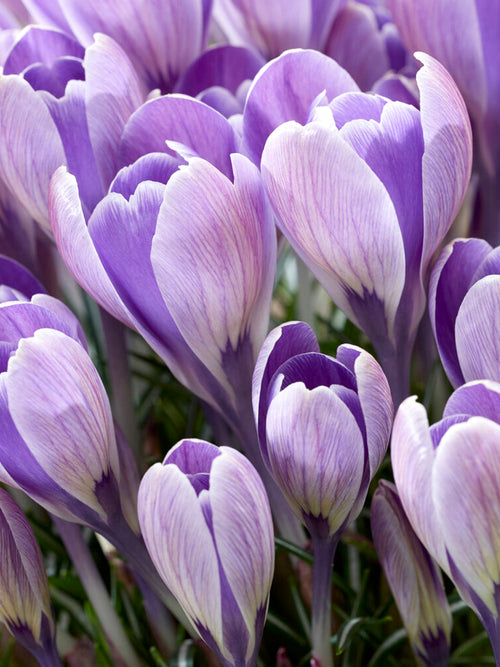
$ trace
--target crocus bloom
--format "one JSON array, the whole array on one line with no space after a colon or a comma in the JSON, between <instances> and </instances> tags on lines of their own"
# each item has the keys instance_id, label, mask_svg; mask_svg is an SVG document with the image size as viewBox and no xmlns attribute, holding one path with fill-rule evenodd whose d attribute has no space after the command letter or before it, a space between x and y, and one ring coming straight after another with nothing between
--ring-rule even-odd
<instances>
[{"instance_id":1,"label":"crocus bloom","mask_svg":"<svg viewBox=\"0 0 500 667\"><path fill-rule=\"evenodd\" d=\"M268 335L257 360L253 384L253 403L262 455L266 465L294 511L305 524L311 535L314 550L312 640L314 658L324 667L332 664L330 637L331 621L330 606L332 561L341 532L361 511L370 483L386 451L392 420L392 403L388 383L379 365L370 354L354 346L342 345L337 349L337 359L319 353L317 341L310 327L302 322L291 322L275 329Z\"/></svg>"},{"instance_id":2,"label":"crocus bloom","mask_svg":"<svg viewBox=\"0 0 500 667\"><path fill-rule=\"evenodd\" d=\"M442 420L429 428L425 408L410 397L403 402L395 418L392 440L392 461L395 481L404 510L415 532L431 555L452 579L465 602L477 613L490 637L496 661L500 661L500 611L498 597L498 583L500 579L500 551L498 541L500 530L500 466L500 384L488 380L467 383L454 392L446 405Z\"/></svg>"},{"instance_id":3,"label":"crocus bloom","mask_svg":"<svg viewBox=\"0 0 500 667\"><path fill-rule=\"evenodd\" d=\"M26 207L31 215L49 233L47 206L49 181L54 171L62 164L67 164L78 179L80 191L87 215L106 191L117 170L117 151L122 130L128 117L143 101L137 76L125 52L108 36L96 35L95 42L85 50L75 39L57 30L28 26L13 46L6 60L0 82L0 109L2 140L0 155L0 176L11 191Z\"/></svg>"},{"instance_id":4,"label":"crocus bloom","mask_svg":"<svg viewBox=\"0 0 500 667\"><path fill-rule=\"evenodd\" d=\"M289 48L303 48L322 49L334 18L348 0L292 0L277 0L273 2L244 0L214 0L214 18L232 43L241 44L255 48L267 59L274 58Z\"/></svg>"},{"instance_id":5,"label":"crocus bloom","mask_svg":"<svg viewBox=\"0 0 500 667\"><path fill-rule=\"evenodd\" d=\"M266 143L261 164L264 182L281 229L297 253L309 267L334 301L369 337L389 379L396 404L407 394L410 356L418 325L425 309L426 287L431 260L461 205L470 177L472 149L469 119L462 98L450 76L438 62L426 55L419 54L424 66L417 72L421 109L374 95L346 93L311 111L311 121L303 126L295 122L284 123L273 132Z\"/></svg>"},{"instance_id":6,"label":"crocus bloom","mask_svg":"<svg viewBox=\"0 0 500 667\"><path fill-rule=\"evenodd\" d=\"M381 563L407 631L410 642L419 662L430 667L447 667L449 658L451 626L452 622L450 609L447 601L440 570L428 553L414 532L405 514L396 489L392 483L382 480L373 498L370 514L373 539Z\"/></svg>"},{"instance_id":7,"label":"crocus bloom","mask_svg":"<svg viewBox=\"0 0 500 667\"><path fill-rule=\"evenodd\" d=\"M163 93L171 92L177 79L184 70L205 48L207 41L207 32L211 14L212 0L127 0L121 0L119 8L113 0L87 0L84 4L79 0L25 0L26 5L37 21L71 32L85 46L91 45L95 32L103 33L110 36L129 54L147 90L159 88Z\"/></svg>"},{"instance_id":8,"label":"crocus bloom","mask_svg":"<svg viewBox=\"0 0 500 667\"><path fill-rule=\"evenodd\" d=\"M16 639L28 649L37 659L42 667L54 667L62 664L58 656L55 640L55 622L50 597L48 581L43 557L30 524L17 504L5 490L0 489L0 552L2 556L0 563L0 618L7 626Z\"/></svg>"},{"instance_id":9,"label":"crocus bloom","mask_svg":"<svg viewBox=\"0 0 500 667\"><path fill-rule=\"evenodd\" d=\"M216 654L225 666L242 667L255 665L268 604L269 591L274 569L274 540L270 509L263 485L255 469L243 455L228 447L218 447L202 440L182 440L170 451L162 463L154 464L141 481L138 502L140 524L149 553L164 581L176 597L202 638Z\"/></svg>"},{"instance_id":10,"label":"crocus bloom","mask_svg":"<svg viewBox=\"0 0 500 667\"><path fill-rule=\"evenodd\" d=\"M455 2L451 0L388 0L387 4L404 42L410 51L421 50L430 54L440 61L448 70L462 93L471 117L482 168L480 195L482 220L477 231L494 245L500 243L500 205L498 184L500 159L500 78L498 74L500 67L500 47L498 39L498 28L500 24L500 3L496 0L492 2L473 0L466 2Z\"/></svg>"},{"instance_id":11,"label":"crocus bloom","mask_svg":"<svg viewBox=\"0 0 500 667\"><path fill-rule=\"evenodd\" d=\"M471 380L482 379L500 380L500 358L498 348L498 341L500 334L500 302L498 297L500 286L500 248L493 249L487 242L479 239L457 239L448 245L442 252L432 271L429 290L429 309L431 321L441 360L451 383L456 387Z\"/></svg>"},{"instance_id":12,"label":"crocus bloom","mask_svg":"<svg viewBox=\"0 0 500 667\"><path fill-rule=\"evenodd\" d=\"M276 261L276 232L257 168L241 155L223 156L225 174L207 161L197 157L189 158L189 164L179 167L179 160L159 153L144 156L118 174L108 196L102 200L86 225L74 177L62 170L55 173L51 191L51 208L54 233L61 254L75 277L94 298L117 318L139 331L166 362L176 377L199 396L235 421L242 391L249 403L253 365L267 328ZM194 105L201 106L227 123L217 112L193 100Z\"/></svg>"}]
</instances>

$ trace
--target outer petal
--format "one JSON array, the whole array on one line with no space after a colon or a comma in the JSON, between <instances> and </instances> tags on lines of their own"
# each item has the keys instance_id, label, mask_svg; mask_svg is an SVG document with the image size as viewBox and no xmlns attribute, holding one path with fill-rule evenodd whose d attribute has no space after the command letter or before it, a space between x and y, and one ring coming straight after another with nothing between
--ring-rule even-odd
<instances>
[{"instance_id":1,"label":"outer petal","mask_svg":"<svg viewBox=\"0 0 500 667\"><path fill-rule=\"evenodd\" d=\"M84 62L86 85L86 108L90 139L99 170L103 192L105 192L119 168L118 150L122 133L128 118L143 101L143 97L137 75L127 54L110 38L105 35L99 34L94 37L94 44L86 49Z\"/></svg>"},{"instance_id":2,"label":"outer petal","mask_svg":"<svg viewBox=\"0 0 500 667\"><path fill-rule=\"evenodd\" d=\"M379 335L385 317L390 337L405 278L404 247L394 206L385 188L366 164L342 138L334 126L318 121L302 127L295 123L285 123L272 134L267 143L262 158L263 179L272 204L279 218L280 226L294 248L315 274L332 298L349 317L368 332ZM360 310L359 302L372 302L378 320L365 308ZM357 185L360 181L364 184L362 197Z\"/></svg>"},{"instance_id":3,"label":"outer petal","mask_svg":"<svg viewBox=\"0 0 500 667\"><path fill-rule=\"evenodd\" d=\"M235 177L234 185L209 163L196 158L172 177L166 187L164 202L160 210L156 234L153 240L151 259L161 293L186 342L231 395L235 392L227 378L227 358L248 338L253 348L252 364L266 329L276 261L276 240L274 227L257 170L246 158L235 154L232 158ZM183 220L189 221L189 226L178 222Z\"/></svg>"},{"instance_id":4,"label":"outer petal","mask_svg":"<svg viewBox=\"0 0 500 667\"><path fill-rule=\"evenodd\" d=\"M138 498L139 523L149 553L163 580L175 596L202 636L204 629L209 631L221 644L222 632L221 597L219 567L212 536L205 520L197 494L186 476L173 464L162 465L158 463L150 468L141 481Z\"/></svg>"},{"instance_id":5,"label":"outer petal","mask_svg":"<svg viewBox=\"0 0 500 667\"><path fill-rule=\"evenodd\" d=\"M488 380L470 382L460 387L452 394L447 403L443 414L443 418L451 417L457 415L482 416L495 422L500 423L500 383Z\"/></svg>"},{"instance_id":6,"label":"outer petal","mask_svg":"<svg viewBox=\"0 0 500 667\"><path fill-rule=\"evenodd\" d=\"M76 179L62 167L54 175L51 183L49 200L50 220L56 243L63 259L79 284L101 305L118 319L132 327L133 321L111 282L98 256L89 234L81 206Z\"/></svg>"},{"instance_id":7,"label":"outer petal","mask_svg":"<svg viewBox=\"0 0 500 667\"><path fill-rule=\"evenodd\" d=\"M453 80L441 64L428 55L419 52L418 58L425 65L417 72L417 82L420 92L420 106L425 148L422 164L422 175L424 199L424 238L422 260L422 276L424 280L431 259L458 212L469 184L472 165L472 136L468 113L462 98Z\"/></svg>"},{"instance_id":8,"label":"outer petal","mask_svg":"<svg viewBox=\"0 0 500 667\"><path fill-rule=\"evenodd\" d=\"M405 514L394 485L382 480L374 495L370 514L373 539L387 579L389 583L412 645L424 664L444 667L448 666L452 619L444 588L441 574L439 569L415 534Z\"/></svg>"},{"instance_id":9,"label":"outer petal","mask_svg":"<svg viewBox=\"0 0 500 667\"><path fill-rule=\"evenodd\" d=\"M349 368L356 375L357 390L365 423L370 471L370 480L374 476L385 455L391 431L393 418L393 404L389 385L387 379L380 366L371 355L357 347L349 345L341 345L337 351L337 360Z\"/></svg>"},{"instance_id":10,"label":"outer petal","mask_svg":"<svg viewBox=\"0 0 500 667\"><path fill-rule=\"evenodd\" d=\"M391 445L391 454L395 483L407 517L420 540L443 569L449 573L449 566L440 525L433 502L431 479L435 456L435 452L431 438L425 408L416 402L415 397L409 397L401 404L395 417Z\"/></svg>"},{"instance_id":11,"label":"outer petal","mask_svg":"<svg viewBox=\"0 0 500 667\"><path fill-rule=\"evenodd\" d=\"M6 491L0 488L0 552L2 556L0 570L0 616L14 634L22 627L23 634L28 629L35 641L41 645L45 638L41 636L43 616L47 618L52 636L55 628L45 564L39 547L30 524L19 507Z\"/></svg>"},{"instance_id":12,"label":"outer petal","mask_svg":"<svg viewBox=\"0 0 500 667\"><path fill-rule=\"evenodd\" d=\"M468 422L452 426L443 437L437 451L432 477L432 494L442 533L450 556L461 575L494 616L499 616L494 591L500 579L500 425L480 417L473 417Z\"/></svg>"},{"instance_id":13,"label":"outer petal","mask_svg":"<svg viewBox=\"0 0 500 667\"><path fill-rule=\"evenodd\" d=\"M243 130L245 152L255 163L259 163L266 140L273 130L286 121L294 120L302 124L307 121L311 106L317 96L324 91L328 101L342 93L359 89L349 74L333 60L316 51L305 51L297 49L286 52L263 68L256 77L249 91L244 111Z\"/></svg>"},{"instance_id":14,"label":"outer petal","mask_svg":"<svg viewBox=\"0 0 500 667\"><path fill-rule=\"evenodd\" d=\"M273 329L266 338L259 353L253 374L252 393L253 410L257 428L262 455L267 465L268 463L266 433L266 417L268 406L270 384L275 373L284 362L298 354L309 352L319 352L319 344L312 328L304 322L288 322Z\"/></svg>"},{"instance_id":15,"label":"outer petal","mask_svg":"<svg viewBox=\"0 0 500 667\"><path fill-rule=\"evenodd\" d=\"M41 284L23 265L9 257L0 255L0 285L9 287L19 292L29 299L36 293L45 293L45 289Z\"/></svg>"},{"instance_id":16,"label":"outer petal","mask_svg":"<svg viewBox=\"0 0 500 667\"><path fill-rule=\"evenodd\" d=\"M295 383L282 390L272 401L267 414L268 455L273 476L297 515L310 527L310 520L321 519L328 521L330 535L335 534L344 524L358 498L365 464L364 444L360 430L351 412L343 402L328 387L318 387L309 392L302 383Z\"/></svg>"},{"instance_id":17,"label":"outer petal","mask_svg":"<svg viewBox=\"0 0 500 667\"><path fill-rule=\"evenodd\" d=\"M94 32L103 32L109 34L130 55L148 89L161 88L163 92L169 92L178 76L185 68L203 49L205 38L205 3L200 0L186 0L180 3L171 1L158 3L147 1L123 0L120 4L120 12L118 16L115 3L111 0L89 0L83 4L78 0L65 0L63 6L64 15L78 39L85 44L91 43Z\"/></svg>"},{"instance_id":18,"label":"outer petal","mask_svg":"<svg viewBox=\"0 0 500 667\"><path fill-rule=\"evenodd\" d=\"M274 537L271 513L266 493L262 482L256 471L246 458L234 450L226 447L221 447L222 454L214 460L210 477L210 502L212 510L214 536L221 565L249 632L250 639L246 654L246 664L252 664L251 659L258 649L268 602L269 592L274 571Z\"/></svg>"},{"instance_id":19,"label":"outer petal","mask_svg":"<svg viewBox=\"0 0 500 667\"><path fill-rule=\"evenodd\" d=\"M458 312L455 327L457 354L465 382L482 378L500 381L500 275L492 275L483 278L472 286L466 294Z\"/></svg>"},{"instance_id":20,"label":"outer petal","mask_svg":"<svg viewBox=\"0 0 500 667\"><path fill-rule=\"evenodd\" d=\"M62 487L69 490L72 495L102 515L102 508L94 493L95 486L112 471L119 480L119 466L110 407L103 385L90 359L79 343L57 331L41 329L31 338L21 340L16 355L9 361L6 384L10 412L18 430L42 468Z\"/></svg>"},{"instance_id":21,"label":"outer petal","mask_svg":"<svg viewBox=\"0 0 500 667\"><path fill-rule=\"evenodd\" d=\"M456 387L464 382L463 371L460 366L457 354L455 332L456 318L463 299L472 282L474 274L481 263L491 251L491 246L485 241L478 239L458 239L447 245L440 255L432 271L429 288L429 313L440 356L450 381Z\"/></svg>"},{"instance_id":22,"label":"outer petal","mask_svg":"<svg viewBox=\"0 0 500 667\"><path fill-rule=\"evenodd\" d=\"M47 203L50 178L55 170L61 165L66 164L64 149L55 124L42 100L26 81L17 76L2 76L0 80L0 133L2 137L0 144L0 176L19 200L25 205L31 215L49 232Z\"/></svg>"},{"instance_id":23,"label":"outer petal","mask_svg":"<svg viewBox=\"0 0 500 667\"><path fill-rule=\"evenodd\" d=\"M197 155L209 161L227 176L232 177L230 154L236 150L236 138L232 127L222 115L207 105L190 97L179 95L170 95L148 101L133 114L125 126L122 138L120 151L123 164L129 164L144 154L154 152L167 152L166 140L186 145Z\"/></svg>"}]
</instances>

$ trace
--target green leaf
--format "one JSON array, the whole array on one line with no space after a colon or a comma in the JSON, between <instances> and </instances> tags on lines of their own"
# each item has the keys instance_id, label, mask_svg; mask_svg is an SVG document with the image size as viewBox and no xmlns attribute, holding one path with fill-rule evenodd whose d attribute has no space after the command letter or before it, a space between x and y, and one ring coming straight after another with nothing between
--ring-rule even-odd
<instances>
[{"instance_id":1,"label":"green leaf","mask_svg":"<svg viewBox=\"0 0 500 667\"><path fill-rule=\"evenodd\" d=\"M370 625L371 627L385 623L391 620L389 616L381 619L376 619L369 617L355 617L357 618L352 618L342 625L338 633L338 640L337 655L338 655L348 648L354 636Z\"/></svg>"}]
</instances>

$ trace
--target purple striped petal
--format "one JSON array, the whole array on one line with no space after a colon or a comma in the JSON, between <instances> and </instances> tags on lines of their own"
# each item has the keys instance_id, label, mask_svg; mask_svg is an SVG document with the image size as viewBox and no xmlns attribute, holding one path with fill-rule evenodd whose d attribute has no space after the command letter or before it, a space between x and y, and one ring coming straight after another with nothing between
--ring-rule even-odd
<instances>
[{"instance_id":1,"label":"purple striped petal","mask_svg":"<svg viewBox=\"0 0 500 667\"><path fill-rule=\"evenodd\" d=\"M295 250L310 268L335 302L351 319L377 338L387 325L389 337L393 337L393 326L405 280L405 263L403 242L394 206L384 186L367 165L343 139L332 123L317 121L302 127L295 123L286 123L275 130L266 144L262 160L263 179L281 228ZM360 181L364 184L362 197L357 185ZM377 236L373 235L373 228L377 227Z\"/></svg>"},{"instance_id":2,"label":"purple striped petal","mask_svg":"<svg viewBox=\"0 0 500 667\"><path fill-rule=\"evenodd\" d=\"M335 534L349 518L353 505L357 503L365 465L365 456L363 438L357 423L348 407L336 394L326 387L318 387L309 392L302 383L295 383L280 392L270 404L266 421L269 460L274 479L280 487L294 511L310 529L316 519L327 521L330 536Z\"/></svg>"},{"instance_id":3,"label":"purple striped petal","mask_svg":"<svg viewBox=\"0 0 500 667\"><path fill-rule=\"evenodd\" d=\"M268 407L269 395L269 388L275 373L284 362L295 355L307 352L319 352L319 344L312 328L304 322L288 322L272 330L265 339L258 356L253 375L252 390L252 399L254 415L256 423L261 451L267 465L268 463L265 419Z\"/></svg>"},{"instance_id":4,"label":"purple striped petal","mask_svg":"<svg viewBox=\"0 0 500 667\"><path fill-rule=\"evenodd\" d=\"M0 131L2 138L0 145L0 176L15 196L24 204L31 216L41 224L44 229L49 231L47 202L50 178L59 165L67 164L63 146L55 124L46 106L40 97L27 82L17 76L0 77Z\"/></svg>"},{"instance_id":5,"label":"purple striped petal","mask_svg":"<svg viewBox=\"0 0 500 667\"><path fill-rule=\"evenodd\" d=\"M143 537L152 560L165 583L177 599L200 633L206 628L222 644L222 617L219 566L212 535L204 516L202 507L195 490L185 475L173 464L158 464L152 466L143 477L139 490L138 501L139 520Z\"/></svg>"},{"instance_id":6,"label":"purple striped petal","mask_svg":"<svg viewBox=\"0 0 500 667\"><path fill-rule=\"evenodd\" d=\"M96 34L94 43L86 49L84 61L86 82L85 101L90 141L97 161L102 189L105 192L119 168L118 150L122 133L128 118L143 103L143 96L137 76L132 64L126 53L110 38L105 35Z\"/></svg>"},{"instance_id":7,"label":"purple striped petal","mask_svg":"<svg viewBox=\"0 0 500 667\"><path fill-rule=\"evenodd\" d=\"M391 458L396 486L406 514L415 532L432 556L447 573L450 571L440 524L432 498L432 472L435 459L435 453L429 430L429 426L425 408L415 401L415 397L410 397L402 402L395 417L391 443Z\"/></svg>"},{"instance_id":8,"label":"purple striped petal","mask_svg":"<svg viewBox=\"0 0 500 667\"><path fill-rule=\"evenodd\" d=\"M266 140L273 130L286 121L294 120L302 124L307 121L311 107L318 95L324 92L329 101L342 93L359 89L349 74L338 65L335 61L316 51L305 51L297 49L283 54L264 67L256 77L248 94L243 121L243 133L245 153L257 164L259 164Z\"/></svg>"},{"instance_id":9,"label":"purple striped petal","mask_svg":"<svg viewBox=\"0 0 500 667\"><path fill-rule=\"evenodd\" d=\"M227 176L232 177L230 154L236 151L236 138L232 127L222 115L207 105L197 100L182 95L171 95L147 101L131 116L125 127L122 137L120 151L122 163L125 165L133 162L146 153L159 152L167 152L166 141L174 141L187 146L197 155L209 161Z\"/></svg>"},{"instance_id":10,"label":"purple striped petal","mask_svg":"<svg viewBox=\"0 0 500 667\"><path fill-rule=\"evenodd\" d=\"M424 65L417 73L417 82L420 92L420 107L425 149L422 164L422 173L424 200L424 236L422 260L422 277L425 278L429 263L458 212L469 184L472 164L472 136L468 113L463 100L453 80L441 64L426 54L419 53L418 58Z\"/></svg>"},{"instance_id":11,"label":"purple striped petal","mask_svg":"<svg viewBox=\"0 0 500 667\"><path fill-rule=\"evenodd\" d=\"M383 479L374 495L370 513L371 526L374 543L385 573L413 647L423 664L431 664L435 667L444 667L448 666L452 619L443 584L441 572L417 537L408 521L394 485Z\"/></svg>"},{"instance_id":12,"label":"purple striped petal","mask_svg":"<svg viewBox=\"0 0 500 667\"><path fill-rule=\"evenodd\" d=\"M466 382L473 380L486 378L500 381L500 275L491 275L481 279L470 288L464 298L457 315L455 326L456 348L461 370Z\"/></svg>"},{"instance_id":13,"label":"purple striped petal","mask_svg":"<svg viewBox=\"0 0 500 667\"><path fill-rule=\"evenodd\" d=\"M30 524L19 507L7 492L0 488L0 552L2 556L0 568L0 613L3 621L18 639L26 633L32 634L32 640L40 647L54 639L55 626L45 565L43 557Z\"/></svg>"},{"instance_id":14,"label":"purple striped petal","mask_svg":"<svg viewBox=\"0 0 500 667\"><path fill-rule=\"evenodd\" d=\"M500 384L496 382L487 380L470 382L457 389L450 397L445 407L443 414L444 419L456 415L481 416L500 424Z\"/></svg>"},{"instance_id":15,"label":"purple striped petal","mask_svg":"<svg viewBox=\"0 0 500 667\"><path fill-rule=\"evenodd\" d=\"M366 436L370 473L370 480L374 476L386 453L392 426L393 416L393 404L389 385L387 379L380 366L370 354L352 345L341 345L337 351L337 360L351 370L355 375L359 400L366 430Z\"/></svg>"},{"instance_id":16,"label":"purple striped petal","mask_svg":"<svg viewBox=\"0 0 500 667\"><path fill-rule=\"evenodd\" d=\"M256 168L243 156L233 154L234 185L212 165L197 158L192 159L189 165L181 168L168 182L152 246L151 259L158 285L166 304L184 339L199 358L233 397L234 389L227 377L227 366L233 353L244 343L249 342L253 349L251 366L266 332L276 259L276 233ZM178 223L183 220L189 221L189 225Z\"/></svg>"},{"instance_id":17,"label":"purple striped petal","mask_svg":"<svg viewBox=\"0 0 500 667\"><path fill-rule=\"evenodd\" d=\"M22 31L4 64L4 74L20 74L35 63L40 63L50 67L54 65L60 57L69 56L78 59L83 59L85 52L84 48L75 39L61 31L39 26L29 25Z\"/></svg>"},{"instance_id":18,"label":"purple striped petal","mask_svg":"<svg viewBox=\"0 0 500 667\"><path fill-rule=\"evenodd\" d=\"M33 338L21 340L17 352L9 362L5 383L10 412L17 429L42 468L63 488L70 490L73 496L103 516L103 509L94 492L97 484L111 473L119 480L119 466L110 407L103 385L90 359L79 343L57 331L43 329L36 331Z\"/></svg>"},{"instance_id":19,"label":"purple striped petal","mask_svg":"<svg viewBox=\"0 0 500 667\"><path fill-rule=\"evenodd\" d=\"M252 658L258 650L268 603L268 597L274 571L274 535L270 507L262 481L256 471L246 458L237 451L222 446L220 456L214 460L210 478L210 502L212 510L213 531L221 566L248 630L249 638L244 664L253 664ZM235 508L245 506L245 511L235 513Z\"/></svg>"},{"instance_id":20,"label":"purple striped petal","mask_svg":"<svg viewBox=\"0 0 500 667\"><path fill-rule=\"evenodd\" d=\"M473 417L467 422L452 426L444 436L437 450L432 477L433 499L440 520L439 525L448 551L461 576L486 606L494 617L499 616L495 592L500 576L500 463L500 425L480 417Z\"/></svg>"},{"instance_id":21,"label":"purple striped petal","mask_svg":"<svg viewBox=\"0 0 500 667\"><path fill-rule=\"evenodd\" d=\"M210 4L201 0L186 0L181 3L171 1L159 3L130 0L122 0L118 15L115 3L111 0L89 0L83 4L78 0L65 0L63 9L64 15L78 39L85 45L91 44L94 33L101 32L108 34L129 54L148 90L159 88L164 92L170 91L179 75L197 56L205 45L207 14L206 6Z\"/></svg>"},{"instance_id":22,"label":"purple striped petal","mask_svg":"<svg viewBox=\"0 0 500 667\"><path fill-rule=\"evenodd\" d=\"M442 252L432 271L429 288L429 313L441 360L448 376L455 387L465 382L457 354L455 333L456 319L460 306L467 291L473 281L473 276L480 264L491 251L491 246L485 241L478 239L458 239L447 246Z\"/></svg>"},{"instance_id":23,"label":"purple striped petal","mask_svg":"<svg viewBox=\"0 0 500 667\"><path fill-rule=\"evenodd\" d=\"M45 293L45 289L41 284L23 265L9 257L0 255L0 285L9 287L19 292L29 299L35 294L40 293Z\"/></svg>"}]
</instances>

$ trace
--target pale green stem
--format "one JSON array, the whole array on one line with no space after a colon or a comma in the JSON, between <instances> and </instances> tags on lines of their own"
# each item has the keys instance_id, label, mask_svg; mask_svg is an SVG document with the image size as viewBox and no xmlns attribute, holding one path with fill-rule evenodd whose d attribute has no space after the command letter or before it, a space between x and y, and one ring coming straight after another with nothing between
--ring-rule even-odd
<instances>
[{"instance_id":1,"label":"pale green stem","mask_svg":"<svg viewBox=\"0 0 500 667\"><path fill-rule=\"evenodd\" d=\"M331 597L333 566L333 560L338 541L338 536L323 538L313 536L312 541L314 558L313 569L313 586L312 609L312 649L314 664L318 667L333 667L333 658L331 640Z\"/></svg>"}]
</instances>

